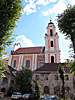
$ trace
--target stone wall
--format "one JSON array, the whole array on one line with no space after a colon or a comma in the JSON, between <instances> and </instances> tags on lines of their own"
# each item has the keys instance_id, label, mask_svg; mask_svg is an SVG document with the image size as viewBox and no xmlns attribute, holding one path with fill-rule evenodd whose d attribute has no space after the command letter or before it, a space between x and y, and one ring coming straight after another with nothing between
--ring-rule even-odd
<instances>
[{"instance_id":1,"label":"stone wall","mask_svg":"<svg viewBox=\"0 0 75 100\"><path fill-rule=\"evenodd\" d=\"M50 95L58 94L59 95L61 94L61 87L62 87L62 82L58 73L55 73L53 72L53 73L48 73L48 74L47 73L35 73L33 74L33 79L35 79L37 81L38 85L40 85L40 91L42 93L50 92L48 93ZM73 94L74 91L74 89L73 89L73 78L72 78L72 75L71 75L67 73L65 74L65 76L68 75L68 79L65 79L65 87L66 87L66 93L65 93L66 96L70 96L71 94ZM40 77L36 79L36 75L37 77ZM49 90L48 90L49 87ZM48 77L48 79L47 78ZM66 78L66 77L65 77Z\"/></svg>"}]
</instances>

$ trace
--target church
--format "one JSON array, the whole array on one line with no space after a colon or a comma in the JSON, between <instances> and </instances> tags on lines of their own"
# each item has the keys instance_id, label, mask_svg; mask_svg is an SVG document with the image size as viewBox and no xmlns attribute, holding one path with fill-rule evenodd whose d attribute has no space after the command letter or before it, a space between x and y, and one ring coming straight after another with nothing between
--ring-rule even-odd
<instances>
[{"instance_id":1,"label":"church","mask_svg":"<svg viewBox=\"0 0 75 100\"><path fill-rule=\"evenodd\" d=\"M45 46L33 47L26 47L22 48L20 44L21 43L15 43L14 46L14 50L12 51L11 52L9 59L8 65L9 65L15 69L19 71L20 70L24 67L24 68L28 68L32 70L33 71L39 68L45 64L46 63L60 63L60 56L59 41L59 37L57 31L56 33L56 28L53 22L50 20L46 29L47 29L47 33L45 33L45 38L44 36L45 40Z\"/></svg>"},{"instance_id":2,"label":"church","mask_svg":"<svg viewBox=\"0 0 75 100\"><path fill-rule=\"evenodd\" d=\"M30 69L33 73L33 79L37 81L37 82L40 86L40 92L43 94L47 94L51 95L55 94L60 95L61 93L62 82L60 78L60 73L59 75L58 69L59 65L64 66L65 76L65 88L66 92L65 96L68 97L70 96L70 98L72 93L73 95L74 91L75 82L73 81L73 77L74 76L70 75L70 71L69 70L64 63L60 63L60 56L59 41L59 37L57 31L56 33L56 28L53 22L52 23L51 19L46 28L47 30L47 32L46 32L44 37L45 41L45 46L33 47L21 47L20 43L15 43L14 45L14 49L15 50L11 51L9 58L8 65L12 67L11 68L15 69L13 70L19 71L25 68L26 68Z\"/></svg>"}]
</instances>

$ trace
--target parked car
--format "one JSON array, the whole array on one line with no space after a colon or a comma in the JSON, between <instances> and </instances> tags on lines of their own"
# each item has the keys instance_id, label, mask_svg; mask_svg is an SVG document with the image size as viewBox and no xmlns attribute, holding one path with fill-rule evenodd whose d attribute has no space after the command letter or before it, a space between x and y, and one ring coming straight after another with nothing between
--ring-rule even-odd
<instances>
[{"instance_id":1,"label":"parked car","mask_svg":"<svg viewBox=\"0 0 75 100\"><path fill-rule=\"evenodd\" d=\"M31 94L23 94L22 97L23 100L32 100L32 98Z\"/></svg>"},{"instance_id":2,"label":"parked car","mask_svg":"<svg viewBox=\"0 0 75 100\"><path fill-rule=\"evenodd\" d=\"M51 96L47 96L42 99L40 100L51 100Z\"/></svg>"},{"instance_id":3,"label":"parked car","mask_svg":"<svg viewBox=\"0 0 75 100\"><path fill-rule=\"evenodd\" d=\"M54 96L51 96L50 100L60 100L60 98L56 95L52 95Z\"/></svg>"},{"instance_id":4,"label":"parked car","mask_svg":"<svg viewBox=\"0 0 75 100\"><path fill-rule=\"evenodd\" d=\"M14 99L19 100L22 96L20 92L13 92L11 98L12 100L16 100Z\"/></svg>"},{"instance_id":5,"label":"parked car","mask_svg":"<svg viewBox=\"0 0 75 100\"><path fill-rule=\"evenodd\" d=\"M47 96L43 99L40 100L60 100L60 98L56 95L52 95L54 96Z\"/></svg>"}]
</instances>

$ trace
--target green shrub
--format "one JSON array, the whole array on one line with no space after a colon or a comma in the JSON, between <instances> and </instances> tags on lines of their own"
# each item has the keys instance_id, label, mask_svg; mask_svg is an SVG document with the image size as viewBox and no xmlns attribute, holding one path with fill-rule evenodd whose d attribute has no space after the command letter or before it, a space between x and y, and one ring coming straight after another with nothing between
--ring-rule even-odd
<instances>
[{"instance_id":1,"label":"green shrub","mask_svg":"<svg viewBox=\"0 0 75 100\"><path fill-rule=\"evenodd\" d=\"M14 87L9 87L7 94L7 96L11 96L14 91L16 91Z\"/></svg>"}]
</instances>

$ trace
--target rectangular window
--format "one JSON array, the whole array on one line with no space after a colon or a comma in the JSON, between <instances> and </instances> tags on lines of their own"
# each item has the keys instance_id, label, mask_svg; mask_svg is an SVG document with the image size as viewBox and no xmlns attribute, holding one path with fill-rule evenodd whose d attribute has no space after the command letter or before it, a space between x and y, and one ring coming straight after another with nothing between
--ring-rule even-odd
<instances>
[{"instance_id":1,"label":"rectangular window","mask_svg":"<svg viewBox=\"0 0 75 100\"><path fill-rule=\"evenodd\" d=\"M30 60L26 60L26 62L25 67L28 68L30 67Z\"/></svg>"},{"instance_id":2,"label":"rectangular window","mask_svg":"<svg viewBox=\"0 0 75 100\"><path fill-rule=\"evenodd\" d=\"M39 80L39 75L36 75L36 80Z\"/></svg>"},{"instance_id":3,"label":"rectangular window","mask_svg":"<svg viewBox=\"0 0 75 100\"><path fill-rule=\"evenodd\" d=\"M14 59L13 67L16 68L17 61L15 60Z\"/></svg>"},{"instance_id":4,"label":"rectangular window","mask_svg":"<svg viewBox=\"0 0 75 100\"><path fill-rule=\"evenodd\" d=\"M65 75L65 80L69 80L69 79L68 75Z\"/></svg>"},{"instance_id":5,"label":"rectangular window","mask_svg":"<svg viewBox=\"0 0 75 100\"><path fill-rule=\"evenodd\" d=\"M44 65L44 60L43 59L39 59L38 62L38 66L39 68Z\"/></svg>"},{"instance_id":6,"label":"rectangular window","mask_svg":"<svg viewBox=\"0 0 75 100\"><path fill-rule=\"evenodd\" d=\"M45 80L48 80L48 75L45 75Z\"/></svg>"},{"instance_id":7,"label":"rectangular window","mask_svg":"<svg viewBox=\"0 0 75 100\"><path fill-rule=\"evenodd\" d=\"M54 80L58 80L58 75L55 75L54 78Z\"/></svg>"}]
</instances>

